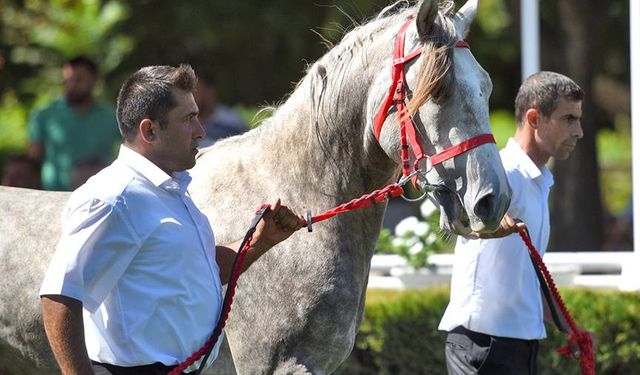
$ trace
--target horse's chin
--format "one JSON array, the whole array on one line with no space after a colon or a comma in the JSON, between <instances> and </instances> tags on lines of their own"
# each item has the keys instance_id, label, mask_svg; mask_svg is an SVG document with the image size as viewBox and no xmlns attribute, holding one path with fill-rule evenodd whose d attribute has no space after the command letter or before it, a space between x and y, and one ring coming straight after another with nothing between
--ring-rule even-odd
<instances>
[{"instance_id":1,"label":"horse's chin","mask_svg":"<svg viewBox=\"0 0 640 375\"><path fill-rule=\"evenodd\" d=\"M440 206L440 211L441 215L440 220L440 227L442 232L446 233L450 233L458 235L468 235L472 230L468 216L457 194L450 191L435 192L436 198Z\"/></svg>"}]
</instances>

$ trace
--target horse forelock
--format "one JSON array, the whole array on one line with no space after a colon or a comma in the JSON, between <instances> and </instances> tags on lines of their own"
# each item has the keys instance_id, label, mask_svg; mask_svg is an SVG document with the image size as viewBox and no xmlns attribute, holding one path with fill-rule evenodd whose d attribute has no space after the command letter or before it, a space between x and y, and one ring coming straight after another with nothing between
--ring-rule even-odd
<instances>
[{"instance_id":1,"label":"horse forelock","mask_svg":"<svg viewBox=\"0 0 640 375\"><path fill-rule=\"evenodd\" d=\"M448 1L441 4L441 6L439 14L430 30L430 34L424 41L424 48L419 62L417 75L418 79L407 107L407 111L409 115L415 114L427 101L432 100L436 101L447 96L451 89L453 78L453 50L456 40L456 35L455 28L451 13L452 8Z\"/></svg>"}]
</instances>

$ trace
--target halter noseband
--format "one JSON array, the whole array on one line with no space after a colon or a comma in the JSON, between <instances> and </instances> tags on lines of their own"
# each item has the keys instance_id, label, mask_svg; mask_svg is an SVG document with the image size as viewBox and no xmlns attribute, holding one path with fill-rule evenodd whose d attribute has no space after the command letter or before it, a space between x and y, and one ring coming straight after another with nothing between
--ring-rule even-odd
<instances>
[{"instance_id":1,"label":"halter noseband","mask_svg":"<svg viewBox=\"0 0 640 375\"><path fill-rule=\"evenodd\" d=\"M495 139L491 133L478 135L430 156L426 155L419 141L415 125L411 117L407 116L405 100L406 83L405 64L417 57L423 52L423 48L416 49L405 56L404 51L405 32L409 25L414 20L411 18L403 24L395 38L392 72L392 83L382 105L374 118L373 128L376 139L379 141L382 128L391 106L395 104L400 123L401 145L401 154L403 174L404 179L421 174L417 164L423 159L427 159L431 167L481 145L487 143L495 143ZM409 146L415 155L414 171L410 172L409 155ZM466 41L460 40L455 43L455 48L470 48Z\"/></svg>"}]
</instances>

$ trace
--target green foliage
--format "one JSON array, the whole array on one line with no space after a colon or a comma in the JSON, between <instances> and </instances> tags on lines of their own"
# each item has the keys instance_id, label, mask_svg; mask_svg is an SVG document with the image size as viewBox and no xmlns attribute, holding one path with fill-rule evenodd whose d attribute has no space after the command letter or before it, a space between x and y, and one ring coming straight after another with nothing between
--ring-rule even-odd
<instances>
[{"instance_id":1,"label":"green foliage","mask_svg":"<svg viewBox=\"0 0 640 375\"><path fill-rule=\"evenodd\" d=\"M33 11L41 12L42 17L40 22L35 23L29 31L29 40L39 47L56 51L64 57L69 58L79 54L89 55L97 60L104 71L112 71L133 48L133 42L130 36L122 34L110 34L117 24L127 18L128 10L125 5L117 1L84 0L71 2L58 0L45 3L39 2L33 2Z\"/></svg>"},{"instance_id":2,"label":"green foliage","mask_svg":"<svg viewBox=\"0 0 640 375\"><path fill-rule=\"evenodd\" d=\"M477 17L479 25L483 32L489 36L495 38L505 31L511 23L511 17L507 10L503 0L486 0L482 2L482 6L479 6Z\"/></svg>"},{"instance_id":3,"label":"green foliage","mask_svg":"<svg viewBox=\"0 0 640 375\"><path fill-rule=\"evenodd\" d=\"M412 375L423 374L446 374L444 355L444 333L438 331L437 327L449 299L448 288L434 288L417 291L397 292L368 290L364 319L361 325L353 352L337 372L339 374L361 375L376 374ZM601 375L614 374L634 374L640 366L640 294L578 289L566 289L561 291L567 305L577 323L594 334L598 342L597 363L597 373ZM548 338L541 342L538 360L539 374L544 375L560 375L579 374L579 362L560 356L554 349L565 345L566 339L553 326L547 326Z\"/></svg>"},{"instance_id":4,"label":"green foliage","mask_svg":"<svg viewBox=\"0 0 640 375\"><path fill-rule=\"evenodd\" d=\"M631 142L630 127L624 127L628 130L614 131L607 129L600 130L596 139L598 151L598 161L600 169L600 181L603 192L603 199L604 205L612 214L619 214L625 209L631 198L632 192L632 186L630 173L631 167Z\"/></svg>"},{"instance_id":5,"label":"green foliage","mask_svg":"<svg viewBox=\"0 0 640 375\"><path fill-rule=\"evenodd\" d=\"M26 120L27 122L27 109L19 104L16 96L14 92L9 92L0 98L0 150L4 153L16 153L26 147L27 141Z\"/></svg>"},{"instance_id":6,"label":"green foliage","mask_svg":"<svg viewBox=\"0 0 640 375\"><path fill-rule=\"evenodd\" d=\"M504 110L495 110L490 113L490 125L495 138L498 149L502 149L506 144L508 139L514 135L516 127L516 124L513 112L511 112Z\"/></svg>"},{"instance_id":7,"label":"green foliage","mask_svg":"<svg viewBox=\"0 0 640 375\"><path fill-rule=\"evenodd\" d=\"M0 102L0 166L7 155L23 152L27 145L27 124L29 112L34 108L47 104L62 94L61 66L65 60L80 54L86 55L95 60L100 71L104 76L117 68L134 47L133 39L129 34L115 32L114 28L129 16L128 8L122 1L84 0L73 1L59 0L52 1L36 0L20 2L9 2L3 5L0 14ZM97 94L100 95L102 86L98 86Z\"/></svg>"},{"instance_id":8,"label":"green foliage","mask_svg":"<svg viewBox=\"0 0 640 375\"><path fill-rule=\"evenodd\" d=\"M94 59L103 74L107 74L116 68L133 49L133 38L127 34L114 32L115 27L128 17L128 7L120 1L83 0L77 1L42 1L34 0L26 2L21 6L9 6L3 11L1 16L4 23L2 30L2 41L9 46L8 62L14 69L30 67L37 79L21 78L16 86L21 94L29 94L37 96L52 95L52 87L55 95L59 95L59 69L64 60L80 54L86 55Z\"/></svg>"}]
</instances>

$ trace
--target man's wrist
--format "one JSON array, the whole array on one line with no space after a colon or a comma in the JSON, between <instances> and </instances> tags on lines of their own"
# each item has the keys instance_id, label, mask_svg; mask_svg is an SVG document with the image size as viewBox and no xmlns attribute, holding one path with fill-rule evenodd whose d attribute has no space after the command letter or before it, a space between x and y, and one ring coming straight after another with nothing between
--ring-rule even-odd
<instances>
[{"instance_id":1,"label":"man's wrist","mask_svg":"<svg viewBox=\"0 0 640 375\"><path fill-rule=\"evenodd\" d=\"M256 256L256 258L261 256L272 248L276 244L269 244L264 242L264 240L257 240L252 242L250 245L250 252L254 253Z\"/></svg>"}]
</instances>

